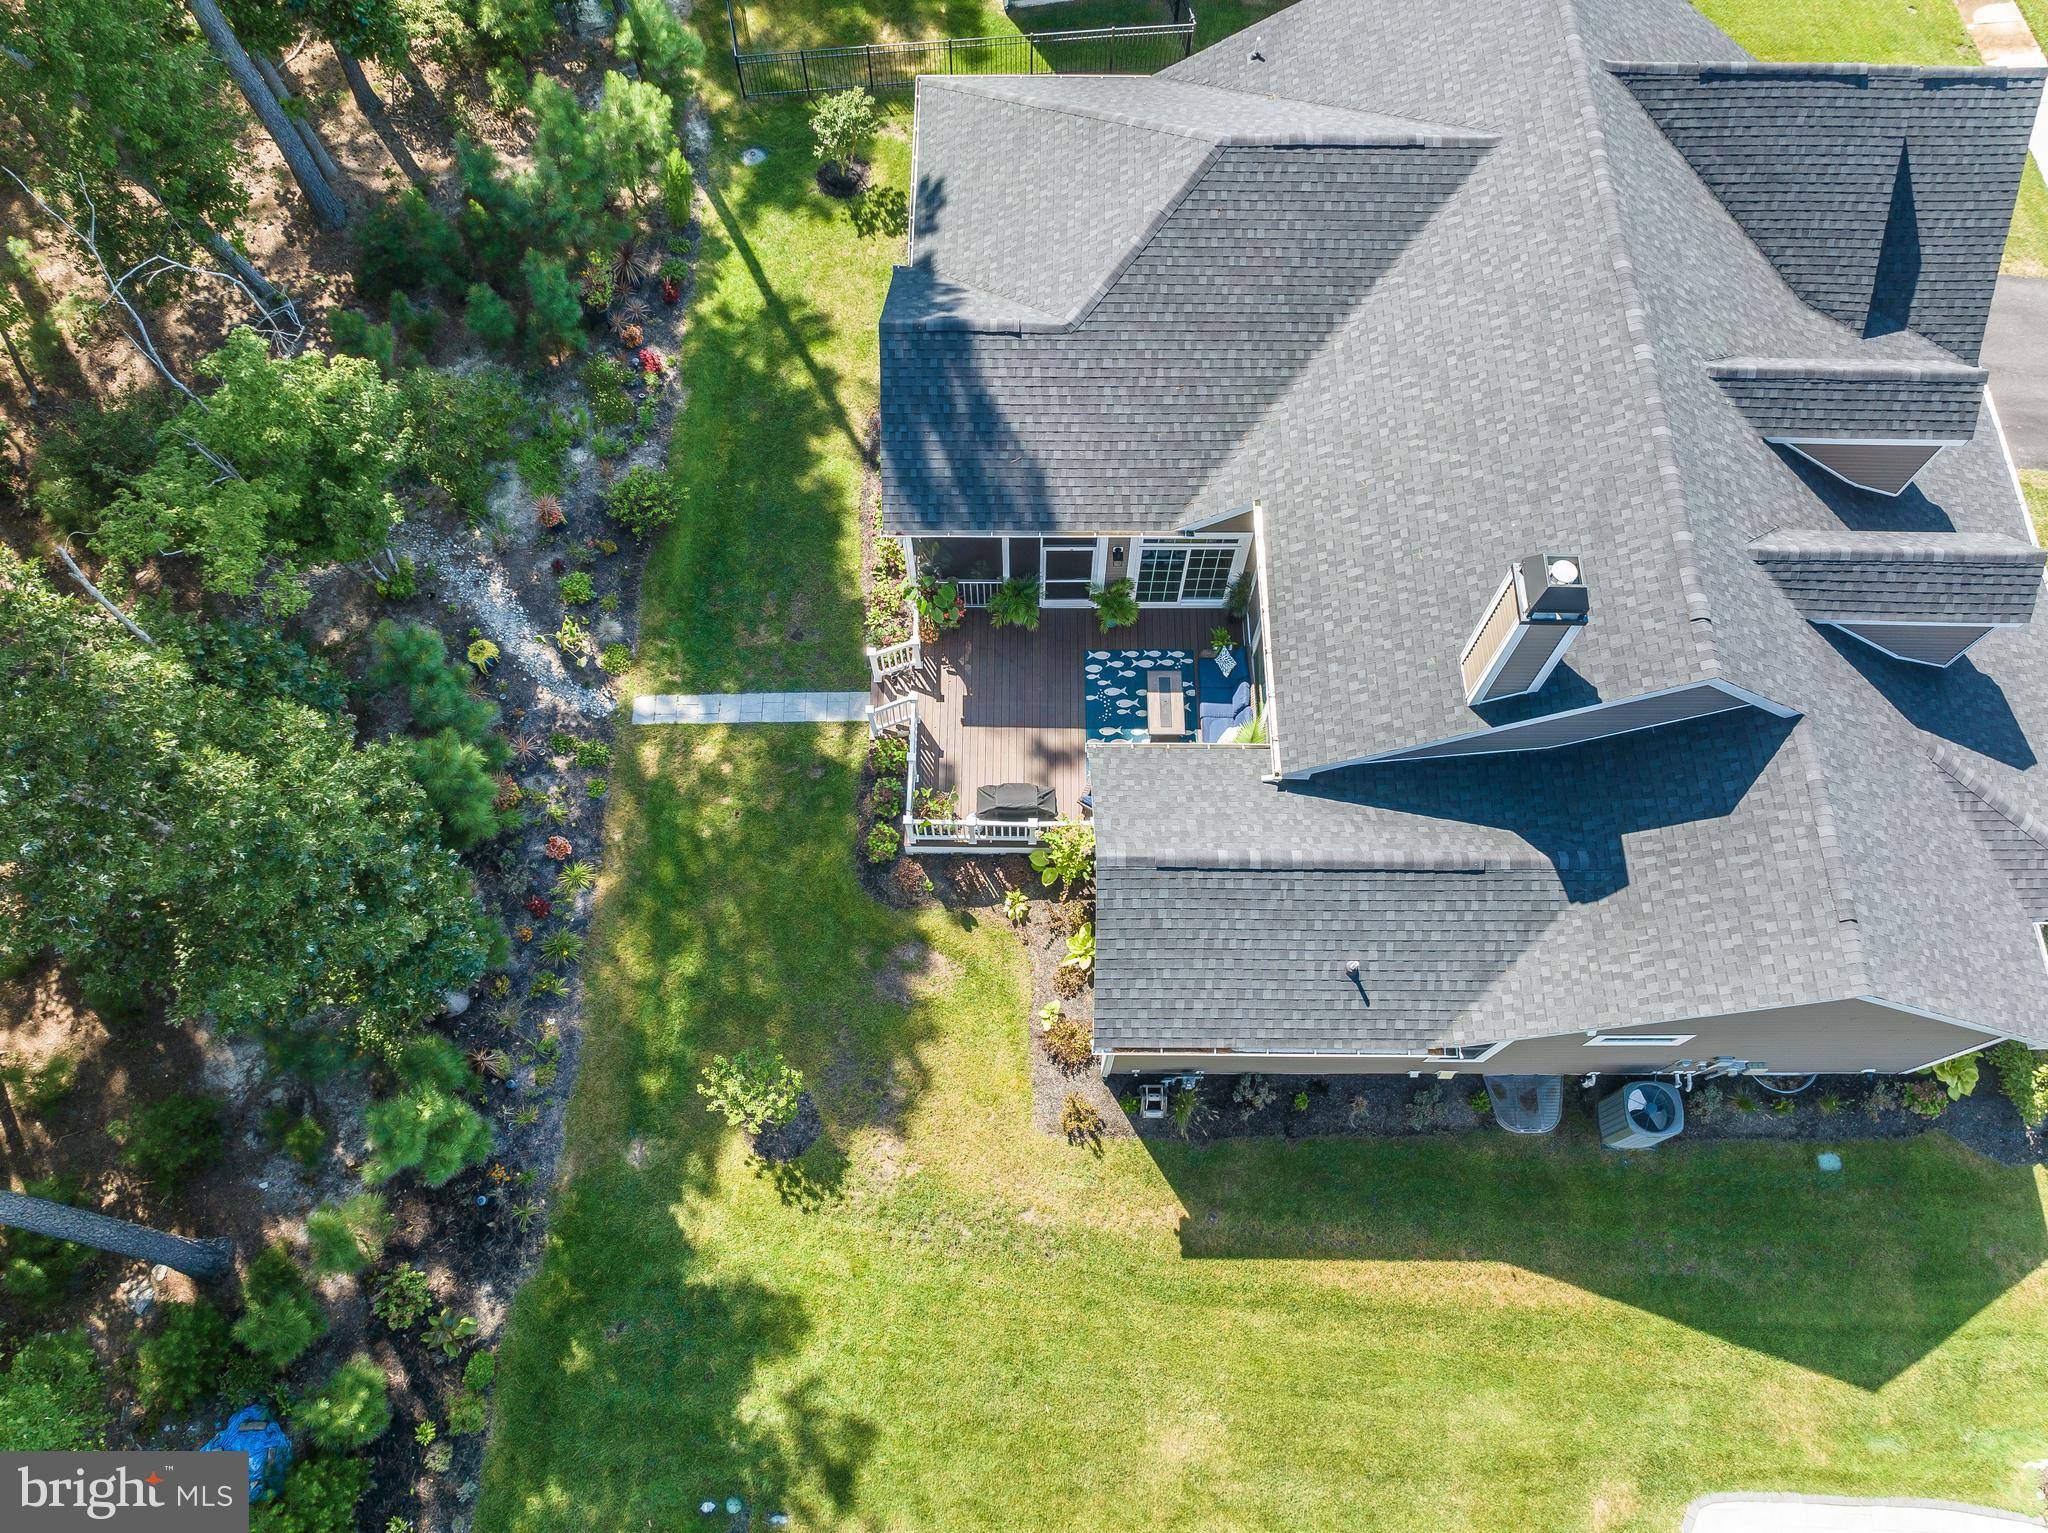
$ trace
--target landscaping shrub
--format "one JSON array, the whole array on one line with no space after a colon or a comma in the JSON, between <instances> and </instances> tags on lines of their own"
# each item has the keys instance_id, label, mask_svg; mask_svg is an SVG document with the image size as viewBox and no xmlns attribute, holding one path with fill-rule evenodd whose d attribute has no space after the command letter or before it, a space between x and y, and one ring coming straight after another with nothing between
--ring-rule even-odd
<instances>
[{"instance_id":1,"label":"landscaping shrub","mask_svg":"<svg viewBox=\"0 0 2048 1533\"><path fill-rule=\"evenodd\" d=\"M455 851L466 851L500 833L504 825L494 803L499 789L481 749L464 741L452 728L444 728L429 737L407 743L408 769L441 819L444 842Z\"/></svg>"},{"instance_id":2,"label":"landscaping shrub","mask_svg":"<svg viewBox=\"0 0 2048 1533\"><path fill-rule=\"evenodd\" d=\"M632 667L633 655L630 646L622 642L613 641L604 645L599 656L599 666L608 675L621 674Z\"/></svg>"},{"instance_id":3,"label":"landscaping shrub","mask_svg":"<svg viewBox=\"0 0 2048 1533\"><path fill-rule=\"evenodd\" d=\"M1269 1077L1254 1073L1248 1073L1238 1077L1232 1093L1232 1102L1242 1116L1252 1116L1270 1106L1279 1096Z\"/></svg>"},{"instance_id":4,"label":"landscaping shrub","mask_svg":"<svg viewBox=\"0 0 2048 1533\"><path fill-rule=\"evenodd\" d=\"M219 1160L225 1122L219 1100L210 1096L179 1093L145 1106L130 1119L116 1120L108 1125L109 1135L121 1146L120 1160L159 1190L172 1195L180 1191L198 1173Z\"/></svg>"},{"instance_id":5,"label":"landscaping shrub","mask_svg":"<svg viewBox=\"0 0 2048 1533\"><path fill-rule=\"evenodd\" d=\"M862 88L822 95L813 109L810 123L816 154L828 177L850 189L859 155L877 130L879 119L873 98Z\"/></svg>"},{"instance_id":6,"label":"landscaping shrub","mask_svg":"<svg viewBox=\"0 0 2048 1533\"><path fill-rule=\"evenodd\" d=\"M202 622L174 615L167 610L151 610L147 626L154 637L182 653L198 679L255 695L285 699L327 713L338 713L346 702L346 683L337 666L271 626L225 619Z\"/></svg>"},{"instance_id":7,"label":"landscaping shrub","mask_svg":"<svg viewBox=\"0 0 2048 1533\"><path fill-rule=\"evenodd\" d=\"M328 1135L318 1121L310 1115L299 1114L281 1103L265 1113L264 1128L267 1136L302 1166L309 1170L315 1169L324 1157L328 1143Z\"/></svg>"},{"instance_id":8,"label":"landscaping shrub","mask_svg":"<svg viewBox=\"0 0 2048 1533\"><path fill-rule=\"evenodd\" d=\"M1971 1094L1979 1083L1979 1056L1974 1052L1943 1061L1930 1067L1930 1073L1942 1084L1951 1100L1959 1100Z\"/></svg>"},{"instance_id":9,"label":"landscaping shrub","mask_svg":"<svg viewBox=\"0 0 2048 1533\"><path fill-rule=\"evenodd\" d=\"M586 571L576 570L562 576L558 584L558 592L565 603L571 605L586 605L595 600L595 593L591 576Z\"/></svg>"},{"instance_id":10,"label":"landscaping shrub","mask_svg":"<svg viewBox=\"0 0 2048 1533\"><path fill-rule=\"evenodd\" d=\"M312 1457L291 1466L277 1495L250 1508L250 1533L355 1533L355 1507L368 1488L370 1470L365 1459Z\"/></svg>"},{"instance_id":11,"label":"landscaping shrub","mask_svg":"<svg viewBox=\"0 0 2048 1533\"><path fill-rule=\"evenodd\" d=\"M665 474L644 467L634 469L614 484L606 499L606 514L642 539L674 521L677 514L676 487Z\"/></svg>"},{"instance_id":12,"label":"landscaping shrub","mask_svg":"<svg viewBox=\"0 0 2048 1533\"><path fill-rule=\"evenodd\" d=\"M882 778L875 781L871 801L873 817L876 822L893 823L901 818L905 810L902 779Z\"/></svg>"},{"instance_id":13,"label":"landscaping shrub","mask_svg":"<svg viewBox=\"0 0 2048 1533\"><path fill-rule=\"evenodd\" d=\"M687 227L692 216L694 185L693 169L679 146L669 150L663 161L660 183L664 213L671 228L680 231Z\"/></svg>"},{"instance_id":14,"label":"landscaping shrub","mask_svg":"<svg viewBox=\"0 0 2048 1533\"><path fill-rule=\"evenodd\" d=\"M230 1330L228 1320L212 1305L172 1302L161 1306L159 1328L137 1350L137 1397L145 1413L152 1417L180 1414L216 1393L230 1357Z\"/></svg>"},{"instance_id":15,"label":"landscaping shrub","mask_svg":"<svg viewBox=\"0 0 2048 1533\"><path fill-rule=\"evenodd\" d=\"M1062 965L1053 970L1053 987L1056 995L1070 999L1080 996L1087 987L1087 976L1080 970Z\"/></svg>"},{"instance_id":16,"label":"landscaping shrub","mask_svg":"<svg viewBox=\"0 0 2048 1533\"><path fill-rule=\"evenodd\" d=\"M492 1147L491 1128L465 1098L476 1089L475 1080L459 1051L436 1035L424 1035L406 1048L398 1068L400 1091L371 1104L365 1113L371 1153L364 1167L365 1180L376 1185L410 1169L429 1187L440 1187L462 1171L487 1159Z\"/></svg>"},{"instance_id":17,"label":"landscaping shrub","mask_svg":"<svg viewBox=\"0 0 2048 1533\"><path fill-rule=\"evenodd\" d=\"M1935 1120L1946 1110L1951 1099L1944 1084L1933 1078L1922 1077L1907 1082L1903 1089L1903 1105L1916 1115Z\"/></svg>"},{"instance_id":18,"label":"landscaping shrub","mask_svg":"<svg viewBox=\"0 0 2048 1533\"><path fill-rule=\"evenodd\" d=\"M417 188L409 188L392 201L372 209L356 224L357 261L355 283L358 294L368 301L381 301L400 290L458 292L467 266L460 237L448 217L437 211Z\"/></svg>"},{"instance_id":19,"label":"landscaping shrub","mask_svg":"<svg viewBox=\"0 0 2048 1533\"><path fill-rule=\"evenodd\" d=\"M403 293L393 295L390 309L392 326L400 340L417 352L423 352L431 347L445 316L439 307L429 302L416 302Z\"/></svg>"},{"instance_id":20,"label":"landscaping shrub","mask_svg":"<svg viewBox=\"0 0 2048 1533\"><path fill-rule=\"evenodd\" d=\"M1095 958L1095 938L1091 921L1080 926L1069 935L1065 953L1060 961L1059 968L1076 970L1085 976L1092 977Z\"/></svg>"},{"instance_id":21,"label":"landscaping shrub","mask_svg":"<svg viewBox=\"0 0 2048 1533\"><path fill-rule=\"evenodd\" d=\"M478 341L491 349L502 352L510 349L517 335L517 319L510 305L488 284L476 281L467 290L464 312L464 324Z\"/></svg>"},{"instance_id":22,"label":"landscaping shrub","mask_svg":"<svg viewBox=\"0 0 2048 1533\"><path fill-rule=\"evenodd\" d=\"M469 692L467 668L449 662L443 638L426 624L398 624L386 618L373 629L364 683L367 691L403 690L416 727L429 734L449 729L461 740L480 747L491 741L498 714L495 705Z\"/></svg>"},{"instance_id":23,"label":"landscaping shrub","mask_svg":"<svg viewBox=\"0 0 2048 1533\"><path fill-rule=\"evenodd\" d=\"M592 357L583 364L580 374L592 418L599 426L612 427L623 425L634 418L634 406L626 388L633 375L627 365L607 352Z\"/></svg>"},{"instance_id":24,"label":"landscaping shrub","mask_svg":"<svg viewBox=\"0 0 2048 1533\"><path fill-rule=\"evenodd\" d=\"M66 532L91 526L108 501L155 460L157 431L178 410L183 398L167 387L149 387L105 403L86 401L39 435L34 472L34 504L57 528Z\"/></svg>"},{"instance_id":25,"label":"landscaping shrub","mask_svg":"<svg viewBox=\"0 0 2048 1533\"><path fill-rule=\"evenodd\" d=\"M562 260L543 255L538 249L528 249L521 260L520 271L529 306L525 332L530 349L540 354L583 348L582 304Z\"/></svg>"},{"instance_id":26,"label":"landscaping shrub","mask_svg":"<svg viewBox=\"0 0 2048 1533\"><path fill-rule=\"evenodd\" d=\"M1078 1073L1092 1062L1092 1029L1088 1023L1061 1013L1046 1027L1043 1038L1046 1054L1057 1068L1069 1075Z\"/></svg>"},{"instance_id":27,"label":"landscaping shrub","mask_svg":"<svg viewBox=\"0 0 2048 1533\"><path fill-rule=\"evenodd\" d=\"M872 741L868 750L868 764L876 778L887 777L903 778L907 770L908 742L904 736L891 734L878 737Z\"/></svg>"},{"instance_id":28,"label":"landscaping shrub","mask_svg":"<svg viewBox=\"0 0 2048 1533\"><path fill-rule=\"evenodd\" d=\"M2018 1040L2006 1040L1988 1051L1988 1056L1998 1075L2002 1089L2012 1102L2023 1124L2031 1129L2048 1116L2048 1055L2037 1054Z\"/></svg>"},{"instance_id":29,"label":"landscaping shrub","mask_svg":"<svg viewBox=\"0 0 2048 1533\"><path fill-rule=\"evenodd\" d=\"M786 1122L794 1115L804 1088L804 1078L776 1051L763 1047L747 1046L730 1056L714 1055L701 1072L698 1093L733 1126L751 1133Z\"/></svg>"},{"instance_id":30,"label":"landscaping shrub","mask_svg":"<svg viewBox=\"0 0 2048 1533\"><path fill-rule=\"evenodd\" d=\"M412 451L407 463L411 473L441 491L455 510L476 521L488 510L488 497L496 481L494 466L513 455L515 435L532 424L533 411L515 376L502 366L477 367L459 375L427 367L408 371L400 381L413 422Z\"/></svg>"},{"instance_id":31,"label":"landscaping shrub","mask_svg":"<svg viewBox=\"0 0 2048 1533\"><path fill-rule=\"evenodd\" d=\"M335 350L340 353L374 361L385 378L395 378L399 371L397 333L390 324L373 322L359 312L352 310L337 310L330 317L329 326Z\"/></svg>"},{"instance_id":32,"label":"landscaping shrub","mask_svg":"<svg viewBox=\"0 0 2048 1533\"><path fill-rule=\"evenodd\" d=\"M366 1354L359 1353L342 1363L324 1385L294 1401L287 1414L292 1427L306 1436L316 1448L342 1453L365 1446L386 1432L392 1418L385 1370Z\"/></svg>"},{"instance_id":33,"label":"landscaping shrub","mask_svg":"<svg viewBox=\"0 0 2048 1533\"><path fill-rule=\"evenodd\" d=\"M639 64L642 74L670 94L680 111L692 74L702 66L706 50L700 37L676 17L666 0L624 0L615 41L620 56Z\"/></svg>"},{"instance_id":34,"label":"landscaping shrub","mask_svg":"<svg viewBox=\"0 0 2048 1533\"><path fill-rule=\"evenodd\" d=\"M877 864L887 863L899 855L902 848L902 837L900 829L893 824L878 821L871 825L864 844L865 855L870 863Z\"/></svg>"},{"instance_id":35,"label":"landscaping shrub","mask_svg":"<svg viewBox=\"0 0 2048 1533\"><path fill-rule=\"evenodd\" d=\"M382 1276L372 1288L371 1309L393 1331L405 1331L417 1324L432 1306L432 1296L428 1278L420 1268L407 1263L398 1266Z\"/></svg>"},{"instance_id":36,"label":"landscaping shrub","mask_svg":"<svg viewBox=\"0 0 2048 1533\"><path fill-rule=\"evenodd\" d=\"M1169 1098L1169 1119L1175 1132L1184 1140L1189 1140L1205 1128L1213 1118L1213 1111L1204 1100L1198 1087L1183 1085L1175 1090Z\"/></svg>"},{"instance_id":37,"label":"landscaping shrub","mask_svg":"<svg viewBox=\"0 0 2048 1533\"><path fill-rule=\"evenodd\" d=\"M1093 877L1095 846L1094 830L1091 825L1077 823L1052 826L1043 831L1040 845L1030 852L1030 863L1041 875L1042 883L1048 887L1058 884L1062 900L1075 883L1088 883Z\"/></svg>"},{"instance_id":38,"label":"landscaping shrub","mask_svg":"<svg viewBox=\"0 0 2048 1533\"><path fill-rule=\"evenodd\" d=\"M244 1286L244 1314L231 1326L234 1340L274 1370L282 1370L304 1352L325 1329L325 1318L292 1257L284 1247L275 1244L267 1248L251 1264Z\"/></svg>"},{"instance_id":39,"label":"landscaping shrub","mask_svg":"<svg viewBox=\"0 0 2048 1533\"><path fill-rule=\"evenodd\" d=\"M107 1404L105 1384L90 1343L81 1330L31 1336L0 1369L0 1442L11 1452L98 1450L102 1445L112 1414Z\"/></svg>"},{"instance_id":40,"label":"landscaping shrub","mask_svg":"<svg viewBox=\"0 0 2048 1533\"><path fill-rule=\"evenodd\" d=\"M310 1266L317 1276L358 1273L381 1257L391 1221L380 1195L365 1192L346 1201L316 1209L306 1216Z\"/></svg>"},{"instance_id":41,"label":"landscaping shrub","mask_svg":"<svg viewBox=\"0 0 2048 1533\"><path fill-rule=\"evenodd\" d=\"M1101 1113L1077 1094L1069 1094L1063 1103L1060 1127L1070 1143L1092 1142L1099 1139L1105 1126Z\"/></svg>"}]
</instances>

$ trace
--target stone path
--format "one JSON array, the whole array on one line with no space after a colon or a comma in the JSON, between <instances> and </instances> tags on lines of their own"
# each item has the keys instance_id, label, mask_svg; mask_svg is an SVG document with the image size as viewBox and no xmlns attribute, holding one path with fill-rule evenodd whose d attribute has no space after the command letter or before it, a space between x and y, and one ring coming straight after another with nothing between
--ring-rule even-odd
<instances>
[{"instance_id":1,"label":"stone path","mask_svg":"<svg viewBox=\"0 0 2048 1533\"><path fill-rule=\"evenodd\" d=\"M1705 1496L1689 1507L1683 1533L2016 1533L2020 1527L2039 1527L2036 1519L2010 1512L1946 1502L1910 1499L1874 1500L1775 1494Z\"/></svg>"},{"instance_id":2,"label":"stone path","mask_svg":"<svg viewBox=\"0 0 2048 1533\"><path fill-rule=\"evenodd\" d=\"M632 721L635 725L664 724L722 724L864 722L870 694L864 692L778 692L727 694L680 694L639 696L633 700Z\"/></svg>"},{"instance_id":3,"label":"stone path","mask_svg":"<svg viewBox=\"0 0 2048 1533\"><path fill-rule=\"evenodd\" d=\"M2042 50L2042 41L2035 39L2021 10L2010 0L1955 0L1966 30L1986 65L2005 67L2039 67L2048 61ZM2048 102L2044 102L2030 136L2030 149L2037 162L2048 172Z\"/></svg>"}]
</instances>

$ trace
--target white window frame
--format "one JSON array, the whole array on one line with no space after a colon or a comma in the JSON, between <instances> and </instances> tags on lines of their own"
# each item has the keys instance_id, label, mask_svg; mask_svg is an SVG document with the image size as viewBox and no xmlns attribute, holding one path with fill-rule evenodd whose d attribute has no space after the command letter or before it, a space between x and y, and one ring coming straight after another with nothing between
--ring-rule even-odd
<instances>
[{"instance_id":1,"label":"white window frame","mask_svg":"<svg viewBox=\"0 0 2048 1533\"><path fill-rule=\"evenodd\" d=\"M1084 535L1047 534L1040 537L1040 556L1038 573L1041 585L1041 606L1057 608L1084 608L1094 605L1089 598L1053 598L1045 595L1050 583L1046 575L1047 554L1059 543L1063 552L1079 552L1081 543L1092 543L1092 559L1089 583L1092 588L1102 586L1106 539L1099 537L1090 538ZM1007 538L1005 544L1005 559L1009 558Z\"/></svg>"},{"instance_id":2,"label":"white window frame","mask_svg":"<svg viewBox=\"0 0 2048 1533\"><path fill-rule=\"evenodd\" d=\"M1130 567L1134 593L1147 548L1178 548L1234 546L1230 567L1225 579L1223 593L1217 599L1185 600L1176 593L1175 599L1164 602L1140 601L1140 606L1220 609L1227 606L1229 590L1244 570L1251 538L1251 533L1198 533L1167 535L1143 535L1133 539ZM1182 570L1182 587L1185 586L1185 563Z\"/></svg>"},{"instance_id":3,"label":"white window frame","mask_svg":"<svg viewBox=\"0 0 2048 1533\"><path fill-rule=\"evenodd\" d=\"M1631 1034L1614 1033L1589 1035L1584 1041L1585 1047L1624 1047L1631 1046L1674 1047L1689 1043L1697 1035L1691 1034Z\"/></svg>"}]
</instances>

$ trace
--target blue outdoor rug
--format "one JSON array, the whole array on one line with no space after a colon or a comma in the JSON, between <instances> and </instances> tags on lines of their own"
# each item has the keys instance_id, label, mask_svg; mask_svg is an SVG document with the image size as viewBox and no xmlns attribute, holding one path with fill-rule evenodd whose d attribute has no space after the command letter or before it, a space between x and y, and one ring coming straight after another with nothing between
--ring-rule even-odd
<instances>
[{"instance_id":1,"label":"blue outdoor rug","mask_svg":"<svg viewBox=\"0 0 2048 1533\"><path fill-rule=\"evenodd\" d=\"M1181 676L1188 730L1193 732L1197 720L1196 667L1192 653L1176 649L1087 651L1084 659L1086 737L1091 740L1146 740L1146 676L1156 668L1178 668Z\"/></svg>"}]
</instances>

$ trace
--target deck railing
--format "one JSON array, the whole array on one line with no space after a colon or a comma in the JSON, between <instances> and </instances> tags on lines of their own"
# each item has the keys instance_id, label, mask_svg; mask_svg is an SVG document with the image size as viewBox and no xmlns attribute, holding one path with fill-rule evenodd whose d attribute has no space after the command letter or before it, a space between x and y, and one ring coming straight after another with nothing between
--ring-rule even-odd
<instances>
[{"instance_id":1,"label":"deck railing","mask_svg":"<svg viewBox=\"0 0 2048 1533\"><path fill-rule=\"evenodd\" d=\"M870 646L866 648L872 683L878 686L885 677L918 667L922 660L921 625L915 606L906 597L905 608L911 637L897 644L881 647Z\"/></svg>"},{"instance_id":2,"label":"deck railing","mask_svg":"<svg viewBox=\"0 0 2048 1533\"><path fill-rule=\"evenodd\" d=\"M971 609L982 609L987 607L993 595L1003 582L999 580L964 579L954 582L964 607Z\"/></svg>"},{"instance_id":3,"label":"deck railing","mask_svg":"<svg viewBox=\"0 0 2048 1533\"><path fill-rule=\"evenodd\" d=\"M906 732L909 745L906 758L905 811L901 820L904 851L953 852L1006 852L1026 849L1037 844L1044 830L1063 820L1001 821L921 816L914 811L918 793L917 773L920 733L914 695L895 698L868 708L868 723L871 739L901 728Z\"/></svg>"}]
</instances>

